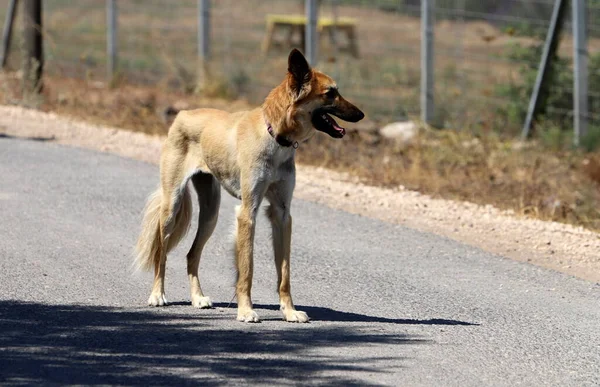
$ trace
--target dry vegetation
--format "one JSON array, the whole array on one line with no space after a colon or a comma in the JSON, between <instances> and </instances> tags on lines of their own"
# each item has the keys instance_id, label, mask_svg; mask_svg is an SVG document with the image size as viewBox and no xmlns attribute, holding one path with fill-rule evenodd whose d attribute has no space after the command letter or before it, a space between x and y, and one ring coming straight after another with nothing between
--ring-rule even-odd
<instances>
[{"instance_id":1,"label":"dry vegetation","mask_svg":"<svg viewBox=\"0 0 600 387\"><path fill-rule=\"evenodd\" d=\"M476 131L422 131L417 141L406 147L381 139L376 134L351 131L343 141L335 141L319 135L298 151L299 162L351 172L370 184L389 186L401 185L440 197L466 200L513 210L521 214L580 225L596 230L600 230L600 156L561 149L549 149L535 141L523 144L497 134L504 123L494 116L494 104L502 103L491 98L494 85L515 77L516 64L500 60L509 45L516 42L526 45L534 44L533 39L508 35L488 24L479 22L458 25L445 21L437 25L438 68L439 72L438 103L446 122L477 127ZM102 82L104 35L102 2L83 1L76 7L63 6L48 14L47 31L50 60L42 98L26 98L19 94L21 80L13 73L5 73L0 80L0 104L20 103L94 122L154 134L165 134L169 125L164 113L169 105L178 108L215 107L233 111L256 105L271 87L282 78L285 67L285 54L258 55L266 13L301 13L301 2L251 1L235 6L231 1L215 2L214 17L215 32L214 61L210 86L201 97L189 92L194 89L195 43L193 38L195 21L194 1L183 1L162 15L162 7L155 7L157 14L150 18L124 6L121 16L123 42L122 81L109 86ZM419 20L411 17L362 7L340 7L340 15L358 17L360 60L354 60L343 55L333 58L324 50L325 60L321 67L338 78L346 96L360 105L378 125L416 111L419 73L418 68ZM462 43L459 59L443 54L456 51L458 38ZM590 48L600 47L600 40L591 40ZM80 20L68 29L63 27L70 20ZM566 43L560 50L568 54L572 51Z\"/></svg>"},{"instance_id":2,"label":"dry vegetation","mask_svg":"<svg viewBox=\"0 0 600 387\"><path fill-rule=\"evenodd\" d=\"M371 184L389 186L400 185L439 197L464 200L481 204L490 204L503 209L512 209L518 213L542 219L553 220L580 225L596 230L600 229L600 157L596 154L583 155L572 151L552 151L534 142L524 144L512 141L504 141L492 133L476 137L465 132L424 130L415 143L408 146L401 146L382 141L375 144L368 144L359 133L354 133L343 142L322 141L319 145L308 147L300 153L300 160L305 163L352 172Z\"/></svg>"}]
</instances>

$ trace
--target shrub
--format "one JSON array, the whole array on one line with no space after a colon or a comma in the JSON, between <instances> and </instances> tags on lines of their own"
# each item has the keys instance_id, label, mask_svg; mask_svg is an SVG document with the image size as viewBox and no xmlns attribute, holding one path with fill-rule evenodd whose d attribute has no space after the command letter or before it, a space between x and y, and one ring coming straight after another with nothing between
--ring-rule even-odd
<instances>
[{"instance_id":1,"label":"shrub","mask_svg":"<svg viewBox=\"0 0 600 387\"><path fill-rule=\"evenodd\" d=\"M526 116L528 104L522 101L529 101L536 78L543 45L539 44L533 47L524 47L516 43L510 50L508 54L509 59L521 64L514 79L510 83L497 86L495 91L496 95L508 101L505 105L499 108L497 113L504 117L509 130L514 132L519 130L522 126ZM556 130L572 131L573 125L573 71L570 58L556 57L550 68L548 97L541 110L537 126L538 132L557 138ZM600 89L600 52L591 56L588 64L589 70L588 89L592 91ZM599 128L590 121L590 131L586 139L581 140L586 142L588 147L596 148L600 140ZM596 112L600 107L600 95L591 92L588 99L590 112Z\"/></svg>"}]
</instances>

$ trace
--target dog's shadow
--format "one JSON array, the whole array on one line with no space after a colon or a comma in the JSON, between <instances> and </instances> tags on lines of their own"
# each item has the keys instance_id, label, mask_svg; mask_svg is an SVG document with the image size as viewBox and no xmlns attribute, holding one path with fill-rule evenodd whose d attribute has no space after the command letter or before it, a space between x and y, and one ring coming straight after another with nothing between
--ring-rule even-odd
<instances>
[{"instance_id":1,"label":"dog's shadow","mask_svg":"<svg viewBox=\"0 0 600 387\"><path fill-rule=\"evenodd\" d=\"M414 355L414 347L434 343L425 337L394 330L374 330L348 324L316 324L305 329L297 329L281 323L261 327L234 323L214 324L227 317L219 313L183 313L175 308L128 308L82 305L33 303L15 300L0 300L0 364L6 364L0 375L0 385L66 385L209 385L238 384L263 385L333 385L356 386L373 385L372 381L379 376L388 378L409 364L406 360ZM381 352L366 348L382 348ZM314 312L322 308L306 309ZM270 309L277 309L272 305L266 305Z\"/></svg>"},{"instance_id":2,"label":"dog's shadow","mask_svg":"<svg viewBox=\"0 0 600 387\"><path fill-rule=\"evenodd\" d=\"M307 313L313 321L336 322L353 322L376 323L383 323L403 325L447 325L470 326L479 326L479 323L448 319L435 318L431 319L417 319L395 318L381 317L349 312L340 311L325 307L306 306L296 305L296 308ZM275 310L279 311L279 306L274 304L254 304L254 309ZM219 308L237 308L237 304L233 303L214 303L212 307ZM176 305L189 305L189 303L176 303Z\"/></svg>"}]
</instances>

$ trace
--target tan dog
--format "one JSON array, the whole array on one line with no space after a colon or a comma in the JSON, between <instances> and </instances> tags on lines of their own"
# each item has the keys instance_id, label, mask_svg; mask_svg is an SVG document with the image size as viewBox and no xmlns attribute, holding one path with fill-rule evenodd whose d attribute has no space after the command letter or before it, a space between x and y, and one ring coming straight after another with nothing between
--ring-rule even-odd
<instances>
[{"instance_id":1,"label":"tan dog","mask_svg":"<svg viewBox=\"0 0 600 387\"><path fill-rule=\"evenodd\" d=\"M166 305L164 282L167 253L179 243L189 228L192 206L187 184L190 179L198 194L200 208L197 234L187 257L187 270L190 283L192 305L199 308L208 308L212 306L210 299L203 294L198 277L198 267L203 248L215 228L219 210L221 186L242 202L236 209L237 227L235 254L237 273L236 293L238 302L237 320L247 322L260 321L252 306L251 293L253 270L253 245L257 212L264 197L270 202L267 214L271 224L281 310L287 322L307 322L310 318L304 313L295 309L290 292L290 247L292 224L290 206L295 183L295 151L298 145L313 136L316 128L335 138L342 138L346 132L328 114L332 114L347 121L356 122L364 118L364 113L340 96L335 82L325 74L311 68L301 53L295 49L289 54L287 78L272 90L261 107L253 110L234 113L211 109L202 109L180 112L171 126L162 151L160 166L160 188L151 195L146 206L142 229L137 245L137 263L139 267L155 272L154 283L148 304L154 306Z\"/></svg>"}]
</instances>

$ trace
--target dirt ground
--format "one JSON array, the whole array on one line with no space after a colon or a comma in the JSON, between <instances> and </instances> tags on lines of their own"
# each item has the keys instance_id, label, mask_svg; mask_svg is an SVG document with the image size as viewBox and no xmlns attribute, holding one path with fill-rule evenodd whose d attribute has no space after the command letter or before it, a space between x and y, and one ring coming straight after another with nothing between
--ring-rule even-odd
<instances>
[{"instance_id":1,"label":"dirt ground","mask_svg":"<svg viewBox=\"0 0 600 387\"><path fill-rule=\"evenodd\" d=\"M510 211L502 211L490 206L482 206L470 203L432 198L400 186L393 189L368 186L359 182L354 176L325 169L300 165L298 169L295 197L319 203L335 208L445 236L505 257L537 265L595 282L600 282L600 234L575 226L520 217ZM0 134L25 138L41 138L58 143L98 150L157 164L163 137L127 131L112 127L99 126L77 121L51 113L46 113L14 106L0 106Z\"/></svg>"}]
</instances>

